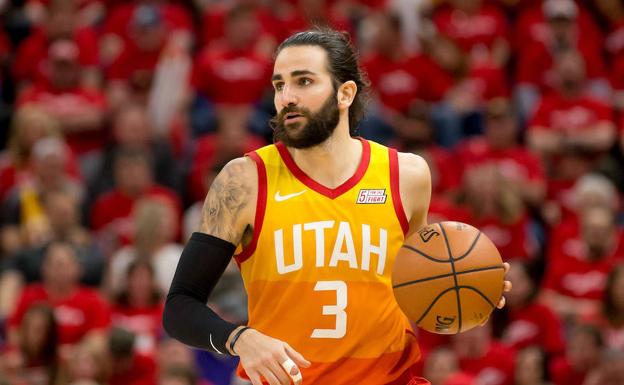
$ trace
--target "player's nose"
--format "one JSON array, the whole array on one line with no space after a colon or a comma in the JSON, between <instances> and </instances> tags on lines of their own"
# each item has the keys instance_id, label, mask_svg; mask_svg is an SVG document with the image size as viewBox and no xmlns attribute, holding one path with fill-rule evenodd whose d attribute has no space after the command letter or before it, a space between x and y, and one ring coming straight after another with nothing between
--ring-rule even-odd
<instances>
[{"instance_id":1,"label":"player's nose","mask_svg":"<svg viewBox=\"0 0 624 385\"><path fill-rule=\"evenodd\" d=\"M298 98L297 96L289 85L285 85L281 92L279 96L280 98L280 102L283 107L286 107L290 105L297 105L298 103Z\"/></svg>"}]
</instances>

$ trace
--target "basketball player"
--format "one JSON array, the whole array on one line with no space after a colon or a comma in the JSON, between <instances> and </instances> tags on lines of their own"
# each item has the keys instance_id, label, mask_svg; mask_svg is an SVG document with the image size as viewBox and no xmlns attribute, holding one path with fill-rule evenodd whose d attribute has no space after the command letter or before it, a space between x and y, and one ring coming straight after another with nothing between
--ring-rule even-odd
<instances>
[{"instance_id":1,"label":"basketball player","mask_svg":"<svg viewBox=\"0 0 624 385\"><path fill-rule=\"evenodd\" d=\"M317 385L344 385L429 384L426 380L412 376L411 369L419 358L419 350L409 322L394 300L391 282L392 262L406 236L425 225L430 197L431 183L428 166L421 157L396 151L351 135L364 113L364 94L367 84L347 37L337 32L313 30L296 34L288 38L278 47L272 79L277 114L273 120L275 143L230 162L215 179L205 201L201 231L194 233L183 251L165 306L164 327L170 335L189 345L240 357L239 375L250 379L254 385L302 384ZM247 326L233 325L218 317L206 304L208 296L233 255L241 270L248 296L249 321Z\"/></svg>"}]
</instances>

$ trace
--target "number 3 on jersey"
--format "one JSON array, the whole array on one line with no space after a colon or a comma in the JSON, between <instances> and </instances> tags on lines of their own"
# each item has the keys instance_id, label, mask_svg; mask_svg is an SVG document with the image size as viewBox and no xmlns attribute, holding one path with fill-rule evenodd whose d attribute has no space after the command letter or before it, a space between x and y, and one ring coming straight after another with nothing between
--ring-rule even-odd
<instances>
[{"instance_id":1,"label":"number 3 on jersey","mask_svg":"<svg viewBox=\"0 0 624 385\"><path fill-rule=\"evenodd\" d=\"M334 329L314 329L311 335L312 338L332 338L336 339L344 337L346 333L347 315L345 311L344 311L347 305L347 284L343 281L318 281L313 289L316 291L336 291L336 305L327 305L323 306L322 313L324 315L334 315L336 318L336 325Z\"/></svg>"}]
</instances>

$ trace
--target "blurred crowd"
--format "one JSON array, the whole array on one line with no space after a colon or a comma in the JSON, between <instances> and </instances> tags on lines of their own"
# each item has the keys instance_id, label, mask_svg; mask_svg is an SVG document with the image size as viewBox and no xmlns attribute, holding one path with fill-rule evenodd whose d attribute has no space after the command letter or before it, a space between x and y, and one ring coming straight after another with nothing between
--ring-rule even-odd
<instances>
[{"instance_id":1,"label":"blurred crowd","mask_svg":"<svg viewBox=\"0 0 624 385\"><path fill-rule=\"evenodd\" d=\"M225 162L272 141L268 120L274 113L270 83L274 48L285 36L319 24L350 32L371 83L369 113L358 129L361 136L425 157L432 171L433 191L429 221L457 220L477 226L494 241L505 260L513 263L510 278L514 285L503 311L496 311L487 326L451 337L418 332L423 356L420 371L436 385L624 385L624 219L621 202L624 182L624 0L171 0L2 0L0 12L0 385L150 385L216 385L243 384L231 375L237 360L191 349L167 337L160 326L163 303L185 240L198 228L204 194ZM243 323L246 318L246 300L236 266L229 267L209 302L226 320Z\"/></svg>"}]
</instances>

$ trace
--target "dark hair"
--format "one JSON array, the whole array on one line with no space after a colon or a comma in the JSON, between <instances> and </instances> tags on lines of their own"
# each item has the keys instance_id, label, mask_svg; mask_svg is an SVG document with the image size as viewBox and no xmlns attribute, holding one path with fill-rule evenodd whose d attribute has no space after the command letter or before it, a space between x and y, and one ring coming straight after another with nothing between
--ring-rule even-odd
<instances>
[{"instance_id":1,"label":"dark hair","mask_svg":"<svg viewBox=\"0 0 624 385\"><path fill-rule=\"evenodd\" d=\"M348 32L339 32L326 27L318 27L314 29L297 33L292 35L283 41L278 47L276 51L275 58L285 48L293 46L319 46L327 52L328 70L332 77L332 85L336 91L341 84L351 80L356 83L357 88L357 92L349 109L349 125L352 135L359 123L364 117L369 96L370 83L365 73L359 66L356 51L352 45Z\"/></svg>"},{"instance_id":2,"label":"dark hair","mask_svg":"<svg viewBox=\"0 0 624 385\"><path fill-rule=\"evenodd\" d=\"M166 368L162 374L161 373L161 378L174 378L183 380L186 384L190 385L194 385L198 383L197 375L193 369L188 367L178 366L171 366L173 367Z\"/></svg>"},{"instance_id":3,"label":"dark hair","mask_svg":"<svg viewBox=\"0 0 624 385\"><path fill-rule=\"evenodd\" d=\"M21 335L20 338L20 346L22 351L26 356L29 361L37 362L39 364L52 365L56 364L57 358L57 349L59 341L58 336L57 322L55 317L53 308L47 304L39 303L29 307L21 321L20 328ZM27 341L24 340L23 336L26 331L27 320L31 314L35 314L37 313L45 317L46 325L46 335L40 350L37 356L31 356L31 354L35 352L30 352L27 346Z\"/></svg>"},{"instance_id":4,"label":"dark hair","mask_svg":"<svg viewBox=\"0 0 624 385\"><path fill-rule=\"evenodd\" d=\"M624 264L617 264L611 271L608 276L605 288L603 300L603 313L609 322L614 324L616 323L621 324L624 320L624 309L618 309L615 304L614 297L614 286L618 277L624 274Z\"/></svg>"},{"instance_id":5,"label":"dark hair","mask_svg":"<svg viewBox=\"0 0 624 385\"><path fill-rule=\"evenodd\" d=\"M130 264L127 269L126 274L126 281L128 282L132 274L139 268L143 268L147 269L150 273L153 279L155 278L155 273L154 268L150 262L146 260L142 259L137 259ZM130 306L129 296L129 291L128 284L126 283L126 287L117 295L116 300L116 304L123 306ZM153 285L150 297L150 305L155 306L153 305L160 303L162 296L159 290L153 281Z\"/></svg>"}]
</instances>

